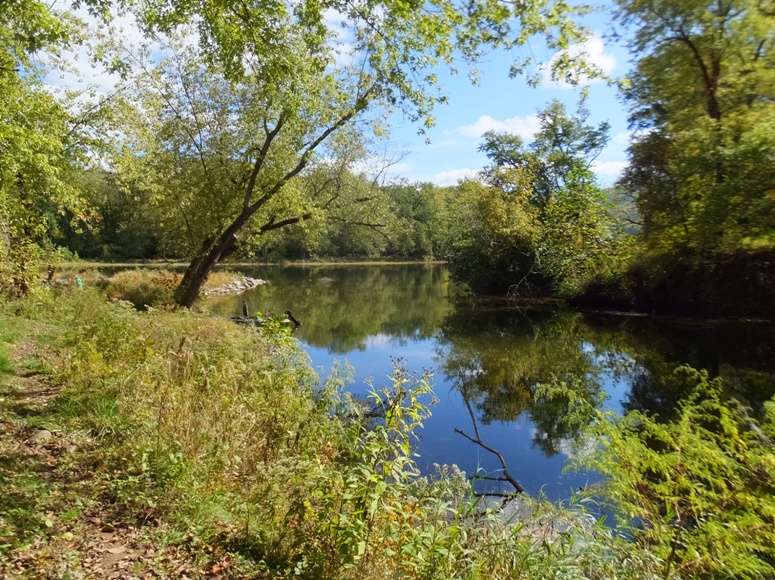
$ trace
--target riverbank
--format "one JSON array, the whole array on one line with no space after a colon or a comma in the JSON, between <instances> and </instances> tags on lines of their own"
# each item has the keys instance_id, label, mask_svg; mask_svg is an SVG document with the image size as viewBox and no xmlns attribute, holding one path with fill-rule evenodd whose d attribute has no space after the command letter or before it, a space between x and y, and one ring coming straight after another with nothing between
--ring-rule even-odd
<instances>
[{"instance_id":1,"label":"riverbank","mask_svg":"<svg viewBox=\"0 0 775 580\"><path fill-rule=\"evenodd\" d=\"M608 449L596 465L611 476L612 498L626 498L625 512L652 526L628 530L643 541L624 539L591 518L582 506L591 499L575 495L564 508L520 494L520 509L504 510L473 495L469 479L454 466L440 465L435 473L422 478L413 458L413 442L431 410L430 377L413 375L397 365L391 379L377 385L371 408L386 409L383 418L374 420L344 390L348 369L338 368L321 381L283 324L252 329L189 312L137 311L122 302L110 302L96 288L67 288L0 305L0 574L15 577L183 577L347 579L418 578L689 578L724 571L772 571L766 558L775 542L770 522L774 490L772 469L775 411L757 426L740 405L721 400L720 381L686 367L672 379L697 387L693 401L682 406L676 423L661 424L638 414L619 423L599 414L560 383L540 385L534 396L568 402L567 419L583 422L598 416L600 440L590 448ZM657 433L666 448L654 453L632 426L646 426L645 439ZM687 526L678 525L666 501L688 516ZM702 487L710 476L723 486ZM719 420L724 430L709 430Z\"/></svg>"},{"instance_id":2,"label":"riverbank","mask_svg":"<svg viewBox=\"0 0 775 580\"><path fill-rule=\"evenodd\" d=\"M362 266L385 265L408 265L425 264L432 265L447 264L445 260L417 260L385 259L343 259L297 260L285 260L278 262L250 261L230 261L219 264L215 269L227 269L232 267L245 268L264 266L276 266L280 265L297 266L328 266L343 265ZM68 269L89 268L126 268L139 267L162 268L187 268L190 262L182 261L151 260L127 262L100 262L84 260L80 261L60 262L55 267Z\"/></svg>"},{"instance_id":3,"label":"riverbank","mask_svg":"<svg viewBox=\"0 0 775 580\"><path fill-rule=\"evenodd\" d=\"M27 577L219 577L302 578L469 577L474 570L502 577L523 568L543 577L562 569L586 570L595 558L603 571L611 557L608 532L553 506L527 499L531 516L544 523L532 527L529 520L503 522L495 511L477 512L464 474L445 465L435 477L419 478L407 446L429 410L421 401L428 386L422 377L415 381L398 368L381 401L392 406L391 420L372 427L341 389L345 377L338 373L321 383L287 333L274 327L263 334L224 321L188 313L138 312L89 288L4 305L0 317L2 388L0 434L3 498L0 507L0 574ZM565 521L562 535L545 525L554 518Z\"/></svg>"}]
</instances>

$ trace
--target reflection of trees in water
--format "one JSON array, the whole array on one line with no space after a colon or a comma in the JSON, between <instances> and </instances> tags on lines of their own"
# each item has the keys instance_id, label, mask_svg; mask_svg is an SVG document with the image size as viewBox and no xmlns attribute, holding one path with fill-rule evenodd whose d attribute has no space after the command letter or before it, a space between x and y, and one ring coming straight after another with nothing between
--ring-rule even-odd
<instances>
[{"instance_id":1,"label":"reflection of trees in water","mask_svg":"<svg viewBox=\"0 0 775 580\"><path fill-rule=\"evenodd\" d=\"M598 358L593 350L586 347L581 316L567 311L541 312L525 315L512 311L459 310L445 320L440 337L438 356L441 369L449 381L457 384L461 394L481 412L481 420L485 425L496 421L507 422L516 420L524 411L535 424L534 443L549 456L556 454L567 440L576 436L580 425L565 421L569 402L567 397L536 397L536 387L543 383L563 382L579 396L596 401L602 391L601 372Z\"/></svg>"},{"instance_id":2,"label":"reflection of trees in water","mask_svg":"<svg viewBox=\"0 0 775 580\"><path fill-rule=\"evenodd\" d=\"M585 397L597 397L606 382L621 380L630 387L623 404L625 411L636 409L658 415L668 421L678 401L688 394L687 388L673 377L675 367L685 364L722 376L728 392L756 409L775 393L775 327L771 325L709 325L698 321L645 317L627 317L585 314L559 310L535 310L522 313L509 309L454 307L448 297L450 286L444 266L415 266L259 268L248 273L271 281L245 294L251 311L271 309L277 314L289 307L303 324L296 336L311 344L338 353L367 348L369 340L411 341L436 336L439 367L452 384L463 376L472 405L479 411L481 423L510 422L524 413L536 423L535 444L549 455L556 454L580 426L566 420L567 401L536 399L535 388L538 384L564 380ZM243 296L207 300L215 314L230 315L240 313Z\"/></svg>"},{"instance_id":3,"label":"reflection of trees in water","mask_svg":"<svg viewBox=\"0 0 775 580\"><path fill-rule=\"evenodd\" d=\"M677 366L686 365L708 371L711 377L722 376L726 390L730 395L757 409L775 393L775 326L762 324L710 324L700 320L650 319L623 320L618 317L587 316L592 341L607 341L606 348L626 353L638 364L626 379L631 388L627 398L623 403L624 411L637 410L657 415L666 421L672 418L677 404L689 394L691 387L676 379L674 373Z\"/></svg>"},{"instance_id":4,"label":"reflection of trees in water","mask_svg":"<svg viewBox=\"0 0 775 580\"><path fill-rule=\"evenodd\" d=\"M482 423L514 421L523 413L535 423L534 444L550 456L559 452L584 427L584 421L568 413L573 397L581 397L600 406L605 382L622 381L631 388L623 404L625 411L639 409L669 420L676 406L691 390L691 386L676 378L674 371L677 366L686 364L722 375L730 394L756 407L775 393L775 330L771 327L751 327L683 328L648 319L591 316L565 311L521 313L507 310L459 309L445 319L439 338L437 357L443 373L479 411ZM559 389L552 397L536 396L536 388L539 384L564 382L565 397Z\"/></svg>"},{"instance_id":5,"label":"reflection of trees in water","mask_svg":"<svg viewBox=\"0 0 775 580\"><path fill-rule=\"evenodd\" d=\"M311 345L329 349L332 353L342 354L354 350L365 350L369 337L405 340L427 339L432 336L443 320L454 309L448 298L449 282L445 267L418 265L414 266L334 267L295 267L258 269L253 274L267 278L270 282L244 294L252 311L271 309L277 312L290 308L303 325L296 335ZM216 314L226 315L239 311L242 297L230 297L212 302L211 308Z\"/></svg>"}]
</instances>

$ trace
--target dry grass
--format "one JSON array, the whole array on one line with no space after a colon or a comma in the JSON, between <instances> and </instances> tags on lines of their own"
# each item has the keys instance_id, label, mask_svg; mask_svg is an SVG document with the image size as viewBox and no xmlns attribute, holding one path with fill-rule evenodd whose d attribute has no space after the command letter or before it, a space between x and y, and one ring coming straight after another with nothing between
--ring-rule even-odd
<instances>
[{"instance_id":1,"label":"dry grass","mask_svg":"<svg viewBox=\"0 0 775 580\"><path fill-rule=\"evenodd\" d=\"M109 300L124 300L130 302L138 309L144 309L148 307L159 308L168 308L174 306L174 292L182 278L182 274L162 269L142 269L138 268L119 272L109 280L106 290ZM207 290L231 283L235 280L243 278L242 274L226 271L212 272L205 286Z\"/></svg>"}]
</instances>

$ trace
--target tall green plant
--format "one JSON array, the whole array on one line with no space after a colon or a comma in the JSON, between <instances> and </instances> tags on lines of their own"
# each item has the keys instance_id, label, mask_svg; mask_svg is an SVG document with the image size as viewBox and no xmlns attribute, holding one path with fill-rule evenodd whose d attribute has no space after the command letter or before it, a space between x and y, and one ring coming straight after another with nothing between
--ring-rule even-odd
<instances>
[{"instance_id":1,"label":"tall green plant","mask_svg":"<svg viewBox=\"0 0 775 580\"><path fill-rule=\"evenodd\" d=\"M629 529L638 543L662 560L662 577L728 577L747 578L770 577L775 573L775 441L772 436L775 419L773 402L767 405L764 421L761 428L737 401L724 398L721 379L709 379L707 372L681 367L675 371L675 381L693 386L693 393L680 404L676 418L668 423L636 411L621 419L610 413L598 413L589 444L595 451L577 462L607 475L602 491L619 515L622 526Z\"/></svg>"}]
</instances>

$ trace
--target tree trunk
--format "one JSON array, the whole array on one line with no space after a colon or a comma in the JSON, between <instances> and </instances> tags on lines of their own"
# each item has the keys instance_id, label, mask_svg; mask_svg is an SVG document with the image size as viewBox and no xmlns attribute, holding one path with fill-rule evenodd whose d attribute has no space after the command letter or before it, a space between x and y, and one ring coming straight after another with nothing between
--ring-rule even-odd
<instances>
[{"instance_id":1,"label":"tree trunk","mask_svg":"<svg viewBox=\"0 0 775 580\"><path fill-rule=\"evenodd\" d=\"M212 237L205 240L198 254L192 261L185 273L183 278L175 291L175 299L178 306L191 308L199 296L204 285L213 269L219 261L229 255L236 249L237 239L236 235L250 216L243 213L214 241Z\"/></svg>"}]
</instances>

